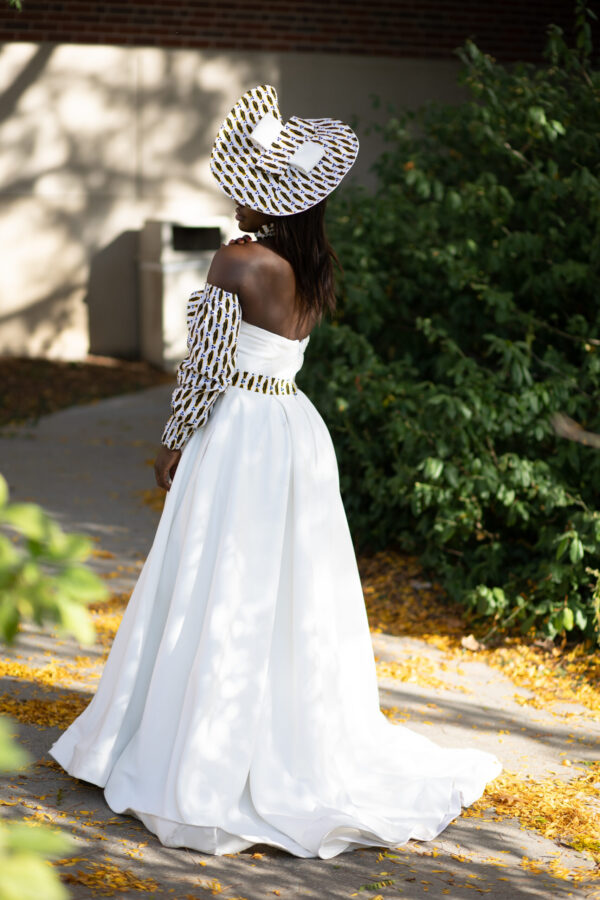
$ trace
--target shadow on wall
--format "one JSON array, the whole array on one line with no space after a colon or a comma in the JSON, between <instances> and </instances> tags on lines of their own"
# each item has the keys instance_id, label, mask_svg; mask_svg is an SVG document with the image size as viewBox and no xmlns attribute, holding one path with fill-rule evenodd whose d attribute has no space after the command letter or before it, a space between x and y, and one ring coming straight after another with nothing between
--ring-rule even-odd
<instances>
[{"instance_id":1,"label":"shadow on wall","mask_svg":"<svg viewBox=\"0 0 600 900\"><path fill-rule=\"evenodd\" d=\"M2 93L2 101L0 107L0 122L7 120L14 114L22 97L26 92L40 77L47 65L53 53L53 45L43 44L38 46L9 86Z\"/></svg>"},{"instance_id":2,"label":"shadow on wall","mask_svg":"<svg viewBox=\"0 0 600 900\"><path fill-rule=\"evenodd\" d=\"M138 292L138 274L137 261L139 232L134 230L128 230L119 235L109 244L93 255L90 262L88 289L85 301L88 307L89 339L90 343L89 350L91 354L113 356L125 359L140 359L140 336Z\"/></svg>"},{"instance_id":3,"label":"shadow on wall","mask_svg":"<svg viewBox=\"0 0 600 900\"><path fill-rule=\"evenodd\" d=\"M72 328L74 316L70 300L78 285L71 282L67 282L37 301L28 304L26 323L23 322L23 311L19 309L4 314L0 313L0 334L9 336L13 328L16 333L25 332L35 335L36 340L34 345L35 355L52 357L56 336ZM16 353L11 341L2 339L0 343L0 355L32 355L25 349L18 348Z\"/></svg>"}]
</instances>

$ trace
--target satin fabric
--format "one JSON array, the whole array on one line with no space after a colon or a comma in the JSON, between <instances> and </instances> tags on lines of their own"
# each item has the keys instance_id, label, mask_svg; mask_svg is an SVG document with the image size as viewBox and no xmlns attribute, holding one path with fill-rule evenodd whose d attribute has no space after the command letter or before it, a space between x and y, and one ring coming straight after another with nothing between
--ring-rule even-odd
<instances>
[{"instance_id":1,"label":"satin fabric","mask_svg":"<svg viewBox=\"0 0 600 900\"><path fill-rule=\"evenodd\" d=\"M118 630L96 692L89 705L52 746L49 752L71 775L103 787L107 804L114 812L134 815L168 847L184 846L212 854L233 853L257 843L271 844L299 857L328 858L362 845L394 847L412 838L431 840L502 770L495 756L476 749L445 749L402 725L390 723L380 710L373 651L358 571L340 494L335 453L324 422L306 395L263 395L232 386L217 401L209 420L185 445L153 543ZM238 369L292 379L300 367L308 340L292 341L242 321L236 361Z\"/></svg>"}]
</instances>

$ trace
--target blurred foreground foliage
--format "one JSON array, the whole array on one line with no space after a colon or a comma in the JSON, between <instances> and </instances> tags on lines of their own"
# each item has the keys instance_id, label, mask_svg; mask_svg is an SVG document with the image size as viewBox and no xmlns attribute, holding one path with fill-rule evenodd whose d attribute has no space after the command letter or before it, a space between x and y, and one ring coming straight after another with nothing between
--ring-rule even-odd
<instances>
[{"instance_id":1,"label":"blurred foreground foliage","mask_svg":"<svg viewBox=\"0 0 600 900\"><path fill-rule=\"evenodd\" d=\"M561 411L594 432L600 431L600 73L592 66L591 10L577 3L575 48L568 47L560 27L549 25L544 65L519 64L508 70L468 41L457 51L462 62L460 80L471 96L456 107L431 103L420 110L392 116L383 130L387 148L376 164L377 190L349 189L330 205L329 232L344 267L337 320L315 330L302 383L331 426L340 464L342 489L353 532L361 548L398 544L418 551L453 598L495 630L519 625L525 633L534 628L547 636L598 637L600 630L599 552L600 548L600 452L556 437L551 426L552 415Z\"/></svg>"},{"instance_id":2,"label":"blurred foreground foliage","mask_svg":"<svg viewBox=\"0 0 600 900\"><path fill-rule=\"evenodd\" d=\"M93 548L91 542L82 535L66 533L38 506L32 503L10 503L6 480L0 474L0 642L12 643L22 620L32 620L39 625L53 623L61 635L71 634L83 645L93 644L96 630L86 608L87 603L107 599L108 593L102 581L83 564ZM46 857L59 857L73 851L75 844L70 836L59 831L22 822L0 822L0 900L66 900L69 894L56 873L47 863ZM0 772L20 771L30 764L30 755L13 741L13 730L7 718L0 718Z\"/></svg>"},{"instance_id":3,"label":"blurred foreground foliage","mask_svg":"<svg viewBox=\"0 0 600 900\"><path fill-rule=\"evenodd\" d=\"M92 645L95 639L95 630L85 604L108 599L108 592L101 579L83 564L92 551L92 541L83 535L64 532L52 518L34 503L10 503L6 480L0 475L0 641L11 643L17 633L21 619L32 620L37 624L54 623L60 635L73 634L82 645Z\"/></svg>"}]
</instances>

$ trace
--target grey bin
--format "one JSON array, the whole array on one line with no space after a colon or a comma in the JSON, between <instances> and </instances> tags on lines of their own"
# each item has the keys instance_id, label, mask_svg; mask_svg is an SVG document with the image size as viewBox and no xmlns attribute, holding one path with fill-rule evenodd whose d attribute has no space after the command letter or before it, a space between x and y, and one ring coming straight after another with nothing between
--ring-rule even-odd
<instances>
[{"instance_id":1,"label":"grey bin","mask_svg":"<svg viewBox=\"0 0 600 900\"><path fill-rule=\"evenodd\" d=\"M187 353L187 327L186 316L187 302L191 293L203 288L214 252L222 245L221 228L217 226L197 226L181 225L169 222L148 220L140 232L139 255L140 281L140 346L142 359L173 373Z\"/></svg>"}]
</instances>

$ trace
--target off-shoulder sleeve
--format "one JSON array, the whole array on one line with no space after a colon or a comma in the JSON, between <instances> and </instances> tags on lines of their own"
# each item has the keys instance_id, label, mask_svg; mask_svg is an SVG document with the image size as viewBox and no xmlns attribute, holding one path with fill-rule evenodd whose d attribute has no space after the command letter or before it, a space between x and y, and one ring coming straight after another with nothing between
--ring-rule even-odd
<instances>
[{"instance_id":1,"label":"off-shoulder sleeve","mask_svg":"<svg viewBox=\"0 0 600 900\"><path fill-rule=\"evenodd\" d=\"M195 430L204 425L218 396L225 391L231 382L235 369L235 358L241 313L237 295L207 283L203 290L192 294L187 307L188 335L187 339L188 353L180 365L177 374L177 385L172 396L172 414L167 422L162 435L161 443L171 449L181 449L189 439Z\"/></svg>"}]
</instances>

